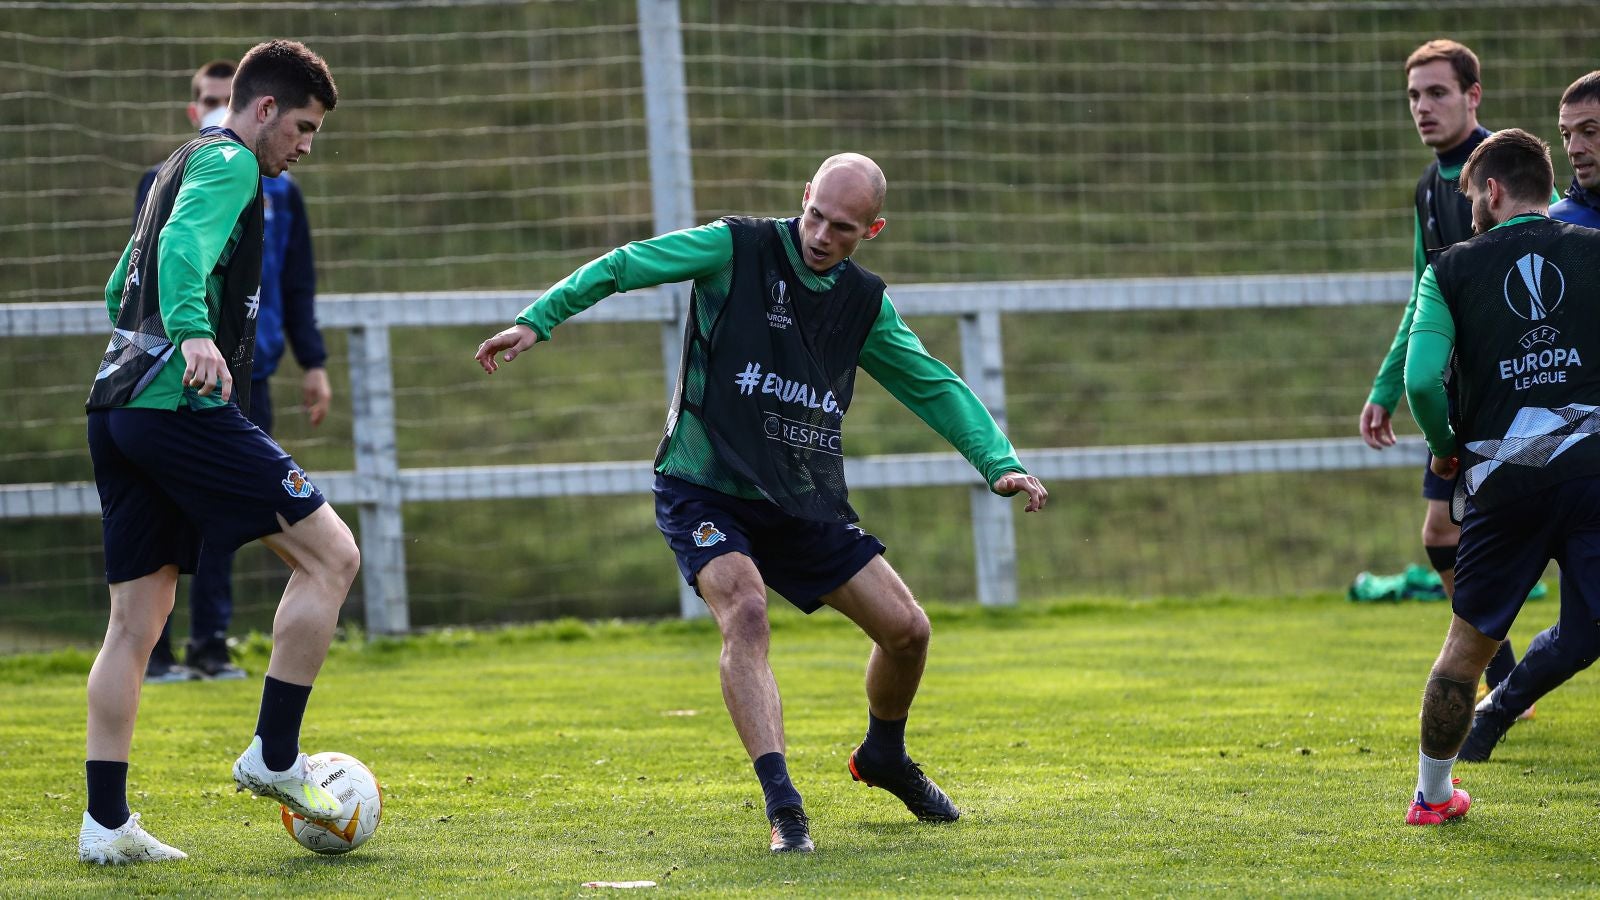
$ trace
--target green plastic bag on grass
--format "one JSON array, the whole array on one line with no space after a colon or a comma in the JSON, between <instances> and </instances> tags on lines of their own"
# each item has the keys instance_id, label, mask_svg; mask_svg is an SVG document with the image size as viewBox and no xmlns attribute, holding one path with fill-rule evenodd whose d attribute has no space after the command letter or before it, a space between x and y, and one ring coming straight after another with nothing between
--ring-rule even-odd
<instances>
[{"instance_id":1,"label":"green plastic bag on grass","mask_svg":"<svg viewBox=\"0 0 1600 900\"><path fill-rule=\"evenodd\" d=\"M1404 572L1394 575L1379 575L1364 571L1357 575L1347 591L1348 600L1355 602L1396 602L1409 599L1424 601L1437 601L1447 599L1441 579L1435 570L1416 564L1409 564ZM1528 599L1537 600L1546 597L1549 589L1541 582L1537 582L1529 594Z\"/></svg>"}]
</instances>

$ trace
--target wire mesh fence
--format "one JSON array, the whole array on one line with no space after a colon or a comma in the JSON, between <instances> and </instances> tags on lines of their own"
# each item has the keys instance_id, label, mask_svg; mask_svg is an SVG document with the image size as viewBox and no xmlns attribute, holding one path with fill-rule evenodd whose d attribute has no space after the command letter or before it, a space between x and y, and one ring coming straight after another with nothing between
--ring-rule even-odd
<instances>
[{"instance_id":1,"label":"wire mesh fence","mask_svg":"<svg viewBox=\"0 0 1600 900\"><path fill-rule=\"evenodd\" d=\"M681 2L696 206L702 221L727 213L789 215L815 163L838 149L871 153L890 176L889 227L861 259L895 285L940 281L1396 270L1409 262L1411 184L1428 159L1406 115L1401 62L1416 44L1441 34L1439 3L795 2L776 4ZM345 4L0 3L0 241L0 302L94 301L129 234L134 183L187 135L188 77L207 59L236 56L268 34L300 38L329 59L343 98L297 173L315 233L320 288L328 292L543 288L588 258L651 232L650 180L636 7L620 3L513 2ZM1011 435L1026 460L1028 448L1348 436L1404 297L1388 307L1008 315L1003 328ZM1126 480L1076 484L1018 531L1022 599L1094 593L1277 592L1340 588L1360 568L1394 569L1419 556L1417 471L1391 471ZM398 457L403 467L648 459L664 414L659 328L641 323L571 327L489 384L470 365L481 328L394 330ZM405 512L414 623L425 625L576 615L651 615L675 610L675 574L644 498L413 504ZM1484 63L1484 124L1523 127L1552 140L1560 90L1595 64L1586 51L1600 32L1585 3L1451 4L1447 34L1474 47ZM80 403L104 342L99 336L5 340L0 370L0 457L9 483L90 479ZM97 524L91 520L0 521L0 651L92 638L105 614ZM973 596L971 548L962 488L863 491L856 505L923 598L959 600ZM276 377L278 437L311 472L350 469L353 451L343 333L328 331L335 412L315 430L299 415L293 363ZM852 422L853 453L935 452L941 441L874 385L864 384ZM269 552L242 553L236 579L239 627L266 627L284 575ZM957 357L955 319L929 316L911 322L936 356Z\"/></svg>"}]
</instances>

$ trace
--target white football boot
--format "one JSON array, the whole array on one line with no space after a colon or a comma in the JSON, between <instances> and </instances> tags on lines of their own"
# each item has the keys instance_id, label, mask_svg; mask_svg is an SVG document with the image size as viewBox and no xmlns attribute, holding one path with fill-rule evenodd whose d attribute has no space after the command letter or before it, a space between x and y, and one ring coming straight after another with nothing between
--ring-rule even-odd
<instances>
[{"instance_id":1,"label":"white football boot","mask_svg":"<svg viewBox=\"0 0 1600 900\"><path fill-rule=\"evenodd\" d=\"M79 837L79 857L81 862L107 865L187 859L187 854L158 840L140 827L140 813L133 813L123 825L113 830L103 827L85 812Z\"/></svg>"},{"instance_id":2,"label":"white football boot","mask_svg":"<svg viewBox=\"0 0 1600 900\"><path fill-rule=\"evenodd\" d=\"M277 800L292 811L308 819L325 820L336 818L343 808L342 803L323 787L309 771L306 754L301 753L287 771L277 772L268 768L262 756L261 736L255 735L251 744L235 762L232 773L239 790L248 790L258 795Z\"/></svg>"}]
</instances>

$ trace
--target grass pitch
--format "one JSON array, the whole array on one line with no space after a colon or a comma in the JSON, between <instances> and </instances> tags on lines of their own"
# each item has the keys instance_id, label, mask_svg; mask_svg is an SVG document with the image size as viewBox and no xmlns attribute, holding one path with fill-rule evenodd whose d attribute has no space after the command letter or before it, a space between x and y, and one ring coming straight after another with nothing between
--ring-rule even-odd
<instances>
[{"instance_id":1,"label":"grass pitch","mask_svg":"<svg viewBox=\"0 0 1600 900\"><path fill-rule=\"evenodd\" d=\"M919 825L887 794L850 782L844 761L865 727L860 683L868 642L837 614L775 615L773 663L786 698L791 770L806 799L819 852L807 857L769 855L759 790L722 707L716 675L718 639L709 623L558 624L485 633L441 633L399 642L338 644L313 695L303 742L307 751L338 749L367 761L387 787L384 823L370 844L345 858L320 858L296 846L278 823L276 806L232 791L228 766L251 732L260 680L148 687L129 781L132 804L157 836L191 853L188 862L108 869L78 865L73 846L82 806L83 655L70 653L0 660L0 896L175 894L226 896L584 895L584 881L656 880L656 893L824 896L1076 894L1378 895L1462 892L1524 896L1600 892L1595 680L1582 676L1540 704L1536 721L1516 727L1491 763L1457 769L1475 804L1464 823L1418 830L1400 824L1415 777L1417 699L1449 614L1442 604L1356 606L1328 597L1282 600L1088 601L1003 611L935 607L932 661L910 727L911 750L966 812L954 826ZM1530 604L1514 637L1519 649L1557 610L1551 602ZM265 665L259 643L246 660L254 673Z\"/></svg>"}]
</instances>

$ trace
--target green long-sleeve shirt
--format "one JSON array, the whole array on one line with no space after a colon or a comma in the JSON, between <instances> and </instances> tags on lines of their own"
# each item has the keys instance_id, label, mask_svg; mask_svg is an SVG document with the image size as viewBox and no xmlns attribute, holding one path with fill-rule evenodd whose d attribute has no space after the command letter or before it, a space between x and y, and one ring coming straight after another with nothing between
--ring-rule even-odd
<instances>
[{"instance_id":1,"label":"green long-sleeve shirt","mask_svg":"<svg viewBox=\"0 0 1600 900\"><path fill-rule=\"evenodd\" d=\"M898 314L886 293L880 310L860 353L859 366L960 452L990 485L1006 472L1025 472L1012 446L976 395L945 363L930 355ZM724 223L718 222L627 244L583 266L554 285L518 316L516 321L533 329L541 340L549 340L556 326L613 293L690 280L704 293L726 295L732 280L733 250L732 233ZM694 481L694 463L673 452L679 436L699 426L691 412L682 410L659 471ZM833 284L833 275L819 275L805 267L783 221L776 223L793 267L813 290L827 290ZM740 496L760 496L751 485L741 485Z\"/></svg>"},{"instance_id":2,"label":"green long-sleeve shirt","mask_svg":"<svg viewBox=\"0 0 1600 900\"><path fill-rule=\"evenodd\" d=\"M215 339L222 294L222 266L230 257L242 233L241 214L254 199L261 178L256 157L239 143L220 142L198 149L188 161L170 217L160 232L158 259L159 305L163 327L170 341L179 348L185 340L198 337ZM225 404L217 390L204 397L181 383L185 364L178 349L153 380L127 407L165 409L214 407ZM117 321L133 244L131 239L105 287L105 301L112 324Z\"/></svg>"},{"instance_id":3,"label":"green long-sleeve shirt","mask_svg":"<svg viewBox=\"0 0 1600 900\"><path fill-rule=\"evenodd\" d=\"M1418 285L1414 316L1410 326L1408 344L1404 354L1404 379L1408 403L1433 455L1440 457L1455 455L1457 440L1448 416L1448 403L1444 383L1444 371L1455 343L1456 327L1449 308L1439 288L1432 265L1426 267ZM1520 223L1540 220L1541 216L1523 215L1512 218L1494 227L1499 228Z\"/></svg>"},{"instance_id":4,"label":"green long-sleeve shirt","mask_svg":"<svg viewBox=\"0 0 1600 900\"><path fill-rule=\"evenodd\" d=\"M1418 301L1418 290L1425 272L1429 268L1423 243L1421 224L1414 213L1413 286L1391 345L1377 373L1367 402L1376 404L1393 413L1404 387L1403 380L1406 369L1408 345ZM1443 177L1452 177L1442 170Z\"/></svg>"}]
</instances>

